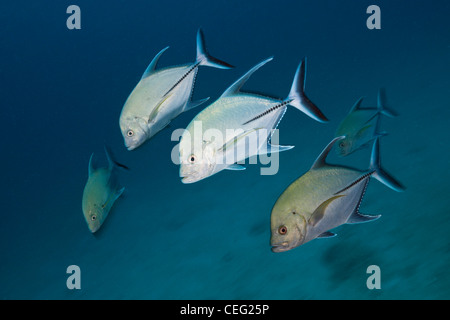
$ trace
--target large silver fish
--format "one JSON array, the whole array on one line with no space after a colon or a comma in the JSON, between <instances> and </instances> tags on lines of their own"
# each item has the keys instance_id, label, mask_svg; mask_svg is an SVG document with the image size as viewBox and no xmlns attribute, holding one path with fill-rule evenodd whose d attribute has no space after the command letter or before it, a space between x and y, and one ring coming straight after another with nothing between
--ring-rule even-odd
<instances>
[{"instance_id":1,"label":"large silver fish","mask_svg":"<svg viewBox=\"0 0 450 320\"><path fill-rule=\"evenodd\" d=\"M254 72L273 58L268 58L255 66L228 88L221 97L198 114L191 122L182 135L179 146L180 174L183 183L192 183L208 177L224 169L239 170L244 169L236 163L252 156L278 152L290 149L292 146L279 146L270 144L269 139L283 116L288 105L293 106L319 122L324 122L328 121L321 111L308 99L304 92L304 88L306 73L306 60L302 61L298 66L289 95L285 100L278 99L251 93L240 92L241 88ZM257 136L257 142L247 148L244 145L250 136Z\"/></svg>"},{"instance_id":2,"label":"large silver fish","mask_svg":"<svg viewBox=\"0 0 450 320\"><path fill-rule=\"evenodd\" d=\"M133 150L141 145L169 124L171 120L178 116L181 113L200 105L209 99L208 98L193 102L190 99L192 93L196 75L200 66L208 66L223 69L227 69L232 68L232 66L207 54L203 33L199 28L197 35L197 56L195 62L179 66L165 68L156 70L156 66L161 55L168 47L165 48L156 55L145 71L141 79L129 96L125 103L121 113L119 122L125 145L128 150Z\"/></svg>"},{"instance_id":3,"label":"large silver fish","mask_svg":"<svg viewBox=\"0 0 450 320\"><path fill-rule=\"evenodd\" d=\"M360 98L353 106L346 117L343 119L338 128L335 135L336 137L345 136L345 138L339 141L338 148L335 149L339 156L346 156L357 150L369 145L377 137L385 135L385 132L380 131L380 117L382 114L390 117L395 117L396 113L392 110L386 107L384 90L380 88L378 95L377 108L362 108L361 105L363 98Z\"/></svg>"},{"instance_id":4,"label":"large silver fish","mask_svg":"<svg viewBox=\"0 0 450 320\"><path fill-rule=\"evenodd\" d=\"M353 168L327 164L326 158L334 143L342 139L344 137L337 137L324 149L309 171L292 183L281 195L276 202L271 213L271 244L273 252L283 252L297 247L314 239L335 236L330 230L346 223L351 224L372 221L380 217L378 216L363 215L358 211L370 177L374 177L390 188L398 192L403 191L404 187L381 168L379 154L379 137L374 141L369 169L365 172Z\"/></svg>"},{"instance_id":5,"label":"large silver fish","mask_svg":"<svg viewBox=\"0 0 450 320\"><path fill-rule=\"evenodd\" d=\"M93 153L91 156L89 162L89 173L87 182L84 189L82 201L82 210L89 229L93 234L101 227L108 215L113 205L123 192L125 188L119 186L117 179L116 167L119 166L127 169L125 166L113 161L106 147L105 150L108 162L108 167L93 168Z\"/></svg>"}]
</instances>

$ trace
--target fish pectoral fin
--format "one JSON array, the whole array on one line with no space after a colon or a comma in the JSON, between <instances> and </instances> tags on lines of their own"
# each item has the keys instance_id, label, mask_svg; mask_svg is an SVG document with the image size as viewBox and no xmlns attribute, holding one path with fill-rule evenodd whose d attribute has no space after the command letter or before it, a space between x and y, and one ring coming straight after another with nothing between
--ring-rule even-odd
<instances>
[{"instance_id":1,"label":"fish pectoral fin","mask_svg":"<svg viewBox=\"0 0 450 320\"><path fill-rule=\"evenodd\" d=\"M377 219L382 216L380 215L366 215L359 213L356 209L348 219L346 223L349 224L353 224L369 222Z\"/></svg>"},{"instance_id":2,"label":"fish pectoral fin","mask_svg":"<svg viewBox=\"0 0 450 320\"><path fill-rule=\"evenodd\" d=\"M168 98L171 97L172 93L169 93L164 96L152 111L149 116L147 120L146 119L147 123L149 123L151 122L155 119L161 108L161 107Z\"/></svg>"},{"instance_id":3,"label":"fish pectoral fin","mask_svg":"<svg viewBox=\"0 0 450 320\"><path fill-rule=\"evenodd\" d=\"M369 124L365 126L359 130L355 136L357 137L355 138L361 138L370 127L372 127L372 124Z\"/></svg>"},{"instance_id":4,"label":"fish pectoral fin","mask_svg":"<svg viewBox=\"0 0 450 320\"><path fill-rule=\"evenodd\" d=\"M346 196L344 195L338 195L330 198L325 201L320 205L316 209L313 213L309 219L308 223L313 226L316 226L318 222L322 220L325 215L327 207L335 200L341 197Z\"/></svg>"},{"instance_id":5,"label":"fish pectoral fin","mask_svg":"<svg viewBox=\"0 0 450 320\"><path fill-rule=\"evenodd\" d=\"M105 209L110 203L112 204L121 196L125 189L123 186L122 188L113 193L111 193L107 200L105 202L101 207L103 209Z\"/></svg>"},{"instance_id":6,"label":"fish pectoral fin","mask_svg":"<svg viewBox=\"0 0 450 320\"><path fill-rule=\"evenodd\" d=\"M233 164L224 169L228 170L241 171L247 169L243 166L238 164Z\"/></svg>"},{"instance_id":7,"label":"fish pectoral fin","mask_svg":"<svg viewBox=\"0 0 450 320\"><path fill-rule=\"evenodd\" d=\"M316 237L319 238L328 238L335 237L336 235L336 234L329 231L325 231L327 232L324 232L318 236Z\"/></svg>"},{"instance_id":8,"label":"fish pectoral fin","mask_svg":"<svg viewBox=\"0 0 450 320\"><path fill-rule=\"evenodd\" d=\"M234 148L235 145L242 139L246 136L253 132L255 132L263 128L256 128L248 130L247 130L235 136L222 145L223 146L219 148L218 151L225 152L227 149Z\"/></svg>"}]
</instances>

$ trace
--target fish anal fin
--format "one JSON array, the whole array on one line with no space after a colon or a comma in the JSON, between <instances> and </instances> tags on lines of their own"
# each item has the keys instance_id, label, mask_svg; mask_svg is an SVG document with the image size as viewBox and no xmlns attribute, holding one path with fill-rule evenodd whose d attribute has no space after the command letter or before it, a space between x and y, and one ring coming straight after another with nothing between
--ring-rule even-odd
<instances>
[{"instance_id":1,"label":"fish anal fin","mask_svg":"<svg viewBox=\"0 0 450 320\"><path fill-rule=\"evenodd\" d=\"M376 220L382 216L380 215L366 215L359 213L356 209L348 219L346 223L349 224L353 224L369 222L375 220Z\"/></svg>"},{"instance_id":2,"label":"fish anal fin","mask_svg":"<svg viewBox=\"0 0 450 320\"><path fill-rule=\"evenodd\" d=\"M309 220L309 224L313 226L316 226L318 222L322 220L326 213L326 210L329 205L335 200L341 197L346 196L344 195L337 195L328 199L318 206L315 210L311 216Z\"/></svg>"},{"instance_id":3,"label":"fish anal fin","mask_svg":"<svg viewBox=\"0 0 450 320\"><path fill-rule=\"evenodd\" d=\"M261 155L268 154L277 153L289 150L293 148L294 148L294 146L290 146L274 145L267 143L266 145L262 147L258 150L258 154Z\"/></svg>"},{"instance_id":4,"label":"fish anal fin","mask_svg":"<svg viewBox=\"0 0 450 320\"><path fill-rule=\"evenodd\" d=\"M322 233L318 236L316 237L318 238L328 238L335 237L336 235L335 233L328 231Z\"/></svg>"},{"instance_id":5,"label":"fish anal fin","mask_svg":"<svg viewBox=\"0 0 450 320\"><path fill-rule=\"evenodd\" d=\"M233 164L229 166L224 169L228 170L241 171L247 169L243 166L238 164Z\"/></svg>"}]
</instances>

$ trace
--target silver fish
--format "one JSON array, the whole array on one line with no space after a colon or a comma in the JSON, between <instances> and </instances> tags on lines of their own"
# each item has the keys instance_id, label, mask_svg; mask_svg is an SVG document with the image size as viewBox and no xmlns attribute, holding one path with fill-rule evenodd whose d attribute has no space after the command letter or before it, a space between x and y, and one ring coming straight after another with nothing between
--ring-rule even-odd
<instances>
[{"instance_id":1,"label":"silver fish","mask_svg":"<svg viewBox=\"0 0 450 320\"><path fill-rule=\"evenodd\" d=\"M374 141L369 169L365 172L353 168L327 164L326 158L334 143L344 138L339 136L331 141L314 163L310 170L291 184L281 195L276 202L271 213L271 244L273 252L281 252L290 250L317 238L323 238L336 236L329 230L344 224L351 224L372 221L378 219L380 215L373 216L361 214L359 208L370 178L373 177L397 192L403 191L404 187L381 168L379 154L379 137Z\"/></svg>"},{"instance_id":2,"label":"silver fish","mask_svg":"<svg viewBox=\"0 0 450 320\"><path fill-rule=\"evenodd\" d=\"M390 117L395 117L397 114L392 110L386 107L384 90L380 89L378 95L377 108L361 108L362 97L354 104L347 115L340 124L336 132L335 136L346 136L339 143L336 151L339 156L346 156L356 151L369 145L377 137L386 135L386 132L380 131L380 117L382 114Z\"/></svg>"},{"instance_id":3,"label":"silver fish","mask_svg":"<svg viewBox=\"0 0 450 320\"><path fill-rule=\"evenodd\" d=\"M200 66L208 66L223 69L228 69L233 67L227 63L210 56L206 50L203 32L199 29L197 35L197 56L195 62L179 66L165 68L157 70L155 69L161 54L169 48L167 47L160 51L154 58L145 71L141 79L125 102L121 113L119 122L125 145L129 151L138 147L164 128L176 117L181 113L189 110L206 102L209 98L193 102L190 99L192 93L197 72Z\"/></svg>"},{"instance_id":4,"label":"silver fish","mask_svg":"<svg viewBox=\"0 0 450 320\"><path fill-rule=\"evenodd\" d=\"M82 200L82 208L85 219L89 229L93 233L99 230L107 217L113 205L123 192L125 188L119 186L115 169L118 166L128 169L125 166L113 161L107 149L105 148L106 155L108 162L108 167L94 168L92 161L94 154L91 155L89 162L89 174L87 182L84 189Z\"/></svg>"},{"instance_id":5,"label":"silver fish","mask_svg":"<svg viewBox=\"0 0 450 320\"><path fill-rule=\"evenodd\" d=\"M291 149L293 146L279 146L270 144L269 139L286 111L288 105L293 106L319 122L324 122L328 121L321 111L308 99L304 92L304 88L306 73L306 59L302 60L297 69L291 89L288 97L284 100L263 96L258 94L241 92L241 88L254 72L273 58L268 58L255 66L228 88L221 97L198 114L191 122L182 135L179 146L180 174L183 183L192 183L208 177L224 169L235 170L245 169L236 163L252 156L278 152ZM258 136L258 140L252 148L244 148L247 138L252 135ZM207 133L213 131L217 133L214 138L208 137Z\"/></svg>"}]
</instances>

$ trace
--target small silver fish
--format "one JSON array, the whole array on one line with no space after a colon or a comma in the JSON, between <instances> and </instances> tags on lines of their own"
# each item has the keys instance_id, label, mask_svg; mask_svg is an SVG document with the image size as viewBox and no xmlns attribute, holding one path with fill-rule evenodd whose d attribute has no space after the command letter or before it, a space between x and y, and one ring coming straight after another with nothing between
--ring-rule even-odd
<instances>
[{"instance_id":1,"label":"small silver fish","mask_svg":"<svg viewBox=\"0 0 450 320\"><path fill-rule=\"evenodd\" d=\"M346 156L356 151L369 145L377 137L386 135L386 132L380 131L380 117L382 114L390 117L395 117L397 114L392 110L386 107L384 90L380 88L378 95L377 108L361 108L362 97L353 105L348 114L339 125L335 135L336 137L345 136L339 143L336 151L339 156Z\"/></svg>"},{"instance_id":2,"label":"small silver fish","mask_svg":"<svg viewBox=\"0 0 450 320\"><path fill-rule=\"evenodd\" d=\"M271 213L271 244L273 252L281 252L290 250L317 238L323 238L336 236L329 230L344 224L351 224L371 221L378 219L380 215L373 216L361 214L359 208L370 178L373 177L397 192L403 191L404 187L381 168L379 156L379 138L375 138L373 146L369 169L365 172L353 168L328 164L325 160L334 143L344 138L338 137L331 141L314 163L310 170L291 184L281 195L276 202Z\"/></svg>"},{"instance_id":3,"label":"small silver fish","mask_svg":"<svg viewBox=\"0 0 450 320\"><path fill-rule=\"evenodd\" d=\"M127 99L122 110L119 122L125 145L129 151L138 147L164 128L176 117L183 112L187 111L206 102L210 98L206 98L195 102L190 101L193 90L196 75L200 66L208 66L223 69L230 69L232 66L207 54L203 33L199 28L197 35L197 54L196 61L193 63L156 70L156 66L162 53L168 49L167 47L160 51L154 58L145 71L141 79Z\"/></svg>"},{"instance_id":4,"label":"small silver fish","mask_svg":"<svg viewBox=\"0 0 450 320\"><path fill-rule=\"evenodd\" d=\"M89 162L89 173L87 182L84 189L82 201L82 210L89 229L93 234L101 227L108 215L114 203L120 196L123 192L125 188L119 186L116 173L114 169L118 166L128 169L125 166L113 161L107 149L105 148L106 155L108 162L108 167L94 168L92 161L94 154L91 155Z\"/></svg>"},{"instance_id":5,"label":"small silver fish","mask_svg":"<svg viewBox=\"0 0 450 320\"><path fill-rule=\"evenodd\" d=\"M192 120L182 135L179 146L180 164L180 175L183 183L192 183L208 177L224 169L233 170L241 170L245 168L235 163L257 155L279 152L291 149L293 146L280 146L268 144L269 139L285 113L288 105L295 107L317 121L322 122L329 121L320 110L309 100L304 91L306 72L306 59L302 60L297 69L288 97L284 100L269 97L258 94L241 92L241 88L254 72L272 59L272 57L257 64L228 88L217 100L202 111ZM246 139L252 134L259 136L255 147L245 148ZM208 136L207 132L217 132L214 138Z\"/></svg>"}]
</instances>

